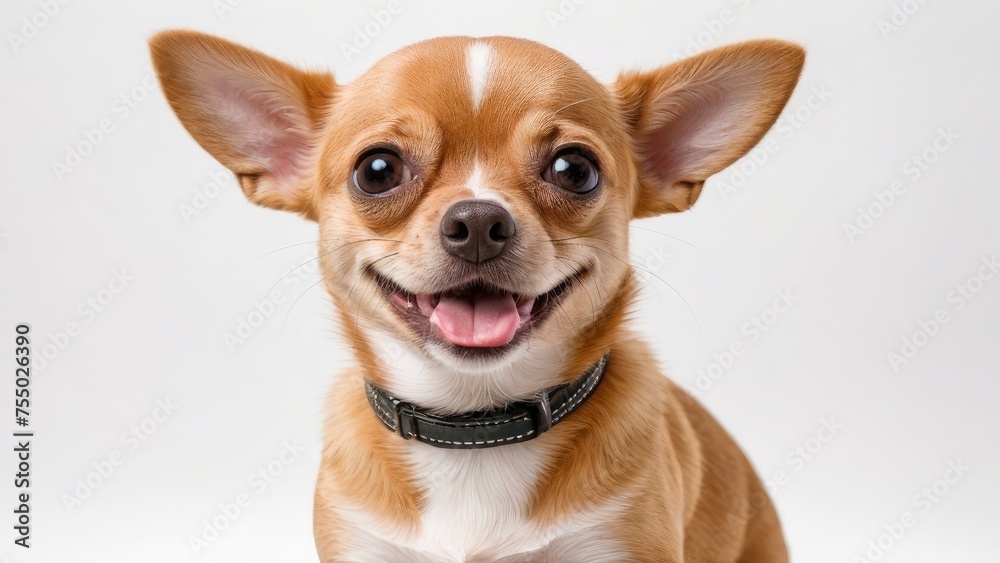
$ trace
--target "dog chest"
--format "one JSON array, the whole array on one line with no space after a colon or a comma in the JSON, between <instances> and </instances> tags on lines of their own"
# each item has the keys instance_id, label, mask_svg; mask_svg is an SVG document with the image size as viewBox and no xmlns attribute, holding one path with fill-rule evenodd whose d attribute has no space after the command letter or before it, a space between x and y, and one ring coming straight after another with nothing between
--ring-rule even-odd
<instances>
[{"instance_id":1,"label":"dog chest","mask_svg":"<svg viewBox=\"0 0 1000 563\"><path fill-rule=\"evenodd\" d=\"M439 553L459 561L472 557L498 558L511 554L533 551L546 544L546 533L528 519L531 496L544 468L545 458L544 445L535 441L503 447L479 450L450 450L414 443L407 459L425 498L420 532L415 547L424 551Z\"/></svg>"},{"instance_id":2,"label":"dog chest","mask_svg":"<svg viewBox=\"0 0 1000 563\"><path fill-rule=\"evenodd\" d=\"M406 556L409 561L444 563L558 561L574 560L603 561L622 560L622 548L609 531L607 524L619 516L625 503L609 502L601 508L574 515L558 525L544 527L529 519L531 497L545 467L546 445L540 440L484 450L448 450L417 443L408 453L407 459L424 499L419 530L414 534L377 525L373 519L354 519L363 529L352 559L359 561Z\"/></svg>"}]
</instances>

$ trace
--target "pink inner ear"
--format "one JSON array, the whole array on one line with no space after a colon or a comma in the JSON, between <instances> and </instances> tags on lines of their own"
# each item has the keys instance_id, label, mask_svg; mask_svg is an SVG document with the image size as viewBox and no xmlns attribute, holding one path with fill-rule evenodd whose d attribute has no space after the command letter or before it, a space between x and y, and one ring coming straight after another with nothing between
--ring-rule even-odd
<instances>
[{"instance_id":1,"label":"pink inner ear","mask_svg":"<svg viewBox=\"0 0 1000 563\"><path fill-rule=\"evenodd\" d=\"M657 180L670 184L680 181L699 181L714 172L713 165L734 139L742 134L740 119L746 116L749 98L738 91L728 91L724 88L734 88L734 84L721 84L714 88L705 87L668 94L653 107L652 122L638 142L638 148L645 161L648 172Z\"/></svg>"},{"instance_id":2,"label":"pink inner ear","mask_svg":"<svg viewBox=\"0 0 1000 563\"><path fill-rule=\"evenodd\" d=\"M310 143L307 116L281 93L263 88L258 84L243 86L228 78L215 78L213 86L221 102L216 106L220 112L218 118L228 129L225 134L235 150L241 153L249 163L271 173L279 184L291 183L302 177Z\"/></svg>"}]
</instances>

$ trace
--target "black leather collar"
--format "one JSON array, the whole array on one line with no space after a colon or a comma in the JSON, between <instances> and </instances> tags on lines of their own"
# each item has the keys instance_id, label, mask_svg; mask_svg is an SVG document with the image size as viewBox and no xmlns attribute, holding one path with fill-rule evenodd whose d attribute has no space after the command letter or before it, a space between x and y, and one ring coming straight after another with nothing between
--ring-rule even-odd
<instances>
[{"instance_id":1,"label":"black leather collar","mask_svg":"<svg viewBox=\"0 0 1000 563\"><path fill-rule=\"evenodd\" d=\"M523 442L536 438L575 410L594 392L605 372L610 353L602 357L575 381L545 390L533 400L510 403L505 407L450 416L439 416L428 413L413 405L400 400L366 380L366 395L377 416L389 430L406 439L413 438L437 447L455 449L478 449Z\"/></svg>"}]
</instances>

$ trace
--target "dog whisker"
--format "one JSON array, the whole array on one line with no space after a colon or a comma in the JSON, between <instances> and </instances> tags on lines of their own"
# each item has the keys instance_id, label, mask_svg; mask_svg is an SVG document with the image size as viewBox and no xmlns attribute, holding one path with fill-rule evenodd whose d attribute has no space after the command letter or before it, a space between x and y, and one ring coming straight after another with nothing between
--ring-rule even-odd
<instances>
[{"instance_id":1,"label":"dog whisker","mask_svg":"<svg viewBox=\"0 0 1000 563\"><path fill-rule=\"evenodd\" d=\"M560 112L568 108L584 102L590 101L594 98L586 98L569 103L561 107L552 113L551 116L554 116Z\"/></svg>"},{"instance_id":2,"label":"dog whisker","mask_svg":"<svg viewBox=\"0 0 1000 563\"><path fill-rule=\"evenodd\" d=\"M694 244L674 236L652 229L635 225L629 225L629 227L653 233L676 241L691 247L713 258L717 258L711 253Z\"/></svg>"},{"instance_id":3,"label":"dog whisker","mask_svg":"<svg viewBox=\"0 0 1000 563\"><path fill-rule=\"evenodd\" d=\"M293 302L283 319L279 333L279 344L282 340L284 327L289 317L295 306L303 296L315 287L326 280L328 276L323 276L322 278L304 290Z\"/></svg>"},{"instance_id":4,"label":"dog whisker","mask_svg":"<svg viewBox=\"0 0 1000 563\"><path fill-rule=\"evenodd\" d=\"M589 290L583 283L576 269L571 267L568 272L563 275L573 278L578 286L582 286L587 293L591 303L592 311L592 323L597 324L597 305L594 300L592 293ZM562 257L556 256L556 258L570 263L570 260ZM582 268L582 264L576 262L577 266Z\"/></svg>"},{"instance_id":5,"label":"dog whisker","mask_svg":"<svg viewBox=\"0 0 1000 563\"><path fill-rule=\"evenodd\" d=\"M299 269L304 267L309 264L331 254L336 251L348 246L365 242L385 241L409 244L402 241L398 241L394 239L376 238L367 238L365 239L357 240L341 245L330 251L312 258L301 263L284 274L263 294L262 298L270 294L272 290L288 276ZM271 252L276 252L284 249L279 249ZM300 243L300 245L310 243Z\"/></svg>"},{"instance_id":6,"label":"dog whisker","mask_svg":"<svg viewBox=\"0 0 1000 563\"><path fill-rule=\"evenodd\" d=\"M289 308L283 320L279 334L279 343L284 332L283 331L284 327L296 304L311 290L328 279L329 274L321 277L321 279L311 285L298 296ZM394 252L377 259L364 268L355 283L355 286L361 279L366 270L375 263L385 258L398 254L398 252ZM349 293L348 298L349 300L350 295Z\"/></svg>"},{"instance_id":7,"label":"dog whisker","mask_svg":"<svg viewBox=\"0 0 1000 563\"><path fill-rule=\"evenodd\" d=\"M696 328L700 336L702 334L699 321L696 312L684 296L668 282L653 272L634 264L625 261L608 250L596 246L583 243L564 243L563 244L567 244L586 247L603 252L612 258L628 266L645 273L655 278L665 285L683 302L690 313L696 325Z\"/></svg>"},{"instance_id":8,"label":"dog whisker","mask_svg":"<svg viewBox=\"0 0 1000 563\"><path fill-rule=\"evenodd\" d=\"M357 277L351 287L348 294L343 301L349 302L352 294L357 286L365 277L365 275L373 269L374 265L383 260L394 257L400 253L396 251L384 255L366 264L358 273ZM361 302L363 299L358 303L358 312L360 312ZM358 327L356 323L355 332L355 336L357 333Z\"/></svg>"},{"instance_id":9,"label":"dog whisker","mask_svg":"<svg viewBox=\"0 0 1000 563\"><path fill-rule=\"evenodd\" d=\"M592 320L593 324L597 325L597 317L598 305L594 300L593 295L580 276L578 272L584 269L584 264L577 260L571 258L556 255L557 259L575 264L578 268L571 268L571 276L587 293L590 299L592 308ZM598 293L598 301L602 313L602 317L605 317L603 297L600 294L599 284L596 285Z\"/></svg>"},{"instance_id":10,"label":"dog whisker","mask_svg":"<svg viewBox=\"0 0 1000 563\"><path fill-rule=\"evenodd\" d=\"M372 288L368 284L364 289L362 294L358 301L355 314L355 326L354 330L355 334L360 334L360 326L361 310L368 292Z\"/></svg>"},{"instance_id":11,"label":"dog whisker","mask_svg":"<svg viewBox=\"0 0 1000 563\"><path fill-rule=\"evenodd\" d=\"M306 245L315 244L321 244L327 242L322 239L314 241L307 241L285 246L265 253L249 261L238 267L235 271L239 271L248 266L266 257L281 251ZM382 238L366 238L366 239L355 241L334 249L334 251L346 246L360 242L377 241L394 242L408 244L404 241L394 239Z\"/></svg>"}]
</instances>

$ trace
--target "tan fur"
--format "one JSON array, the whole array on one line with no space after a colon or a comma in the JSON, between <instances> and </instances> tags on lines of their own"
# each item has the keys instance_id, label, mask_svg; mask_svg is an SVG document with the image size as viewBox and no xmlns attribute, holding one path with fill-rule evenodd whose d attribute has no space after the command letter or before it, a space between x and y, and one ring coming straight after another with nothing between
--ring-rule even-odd
<instances>
[{"instance_id":1,"label":"tan fur","mask_svg":"<svg viewBox=\"0 0 1000 563\"><path fill-rule=\"evenodd\" d=\"M438 243L438 223L452 202L471 197L470 176L477 166L490 190L500 195L518 222L518 240L502 273L483 264L483 272L515 281L521 294L542 294L574 271L584 272L555 312L531 336L532 342L557 344L562 356L554 373L539 374L538 389L574 378L609 349L612 357L602 385L580 409L536 440L546 449L546 463L526 510L532 524L546 530L615 499L627 503L623 517L605 522L632 562L783 563L787 558L778 519L752 467L726 432L694 400L662 376L649 349L626 328L637 281L627 260L629 219L690 208L707 178L748 152L771 126L793 90L803 63L802 49L781 41L757 41L718 49L655 71L626 73L612 86L602 85L565 56L533 42L509 38L443 38L417 44L386 57L351 85L336 85L328 74L303 72L231 43L189 32L165 32L151 41L154 62L172 107L197 142L238 175L249 199L259 204L298 212L320 223L319 253L327 287L339 311L344 334L358 362L337 380L330 394L325 448L316 491L315 536L322 561L333 562L359 540L348 505L391 527L418 533L428 493L415 480L404 453L414 445L385 430L367 404L362 384L366 378L393 392L392 362L379 351L379 334L389 332L419 349L424 345L394 313L370 276L374 270L416 293L441 292L452 263ZM214 117L211 103L234 95L226 83L199 83L213 73L266 93L266 108L297 128L290 139L277 135L301 152L281 161L281 171L258 166L284 149L243 142ZM603 184L595 197L574 200L541 181L540 173L556 148L569 143L586 146L599 161ZM351 175L359 154L371 147L393 145L410 165L417 180L387 196L370 197L353 188ZM441 392L441 401L428 407L443 413L482 409L527 397L468 378ZM464 54L473 40L491 48L492 62L480 105L473 110ZM715 122L725 125L718 134L703 132Z\"/></svg>"}]
</instances>

